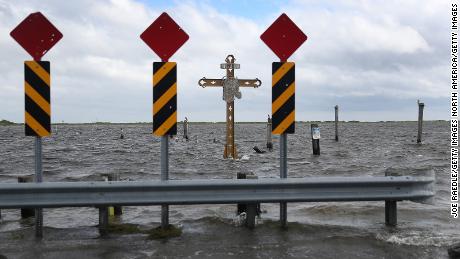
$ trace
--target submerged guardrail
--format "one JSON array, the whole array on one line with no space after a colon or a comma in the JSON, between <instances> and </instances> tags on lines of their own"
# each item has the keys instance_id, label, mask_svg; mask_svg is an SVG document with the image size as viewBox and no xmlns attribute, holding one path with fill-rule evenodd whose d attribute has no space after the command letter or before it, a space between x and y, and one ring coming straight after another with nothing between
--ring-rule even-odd
<instances>
[{"instance_id":1,"label":"submerged guardrail","mask_svg":"<svg viewBox=\"0 0 460 259\"><path fill-rule=\"evenodd\" d=\"M74 207L120 205L126 206L130 205L195 204L208 204L293 202L361 201L396 200L425 201L433 196L433 184L434 178L426 177L398 176L384 176L380 177L316 177L308 178L224 180L179 180L134 182L53 182L31 183L0 183L0 208L35 208Z\"/></svg>"},{"instance_id":2,"label":"submerged guardrail","mask_svg":"<svg viewBox=\"0 0 460 259\"><path fill-rule=\"evenodd\" d=\"M0 183L0 209L27 208L86 207L100 207L100 227L104 228L108 223L107 206L119 205L126 206L149 205L225 204L242 203L248 203L247 224L250 228L255 226L255 203L304 202L376 201L385 201L385 221L387 225L396 225L397 213L396 202L406 200L424 203L428 203L434 195L434 177L392 176L380 177L318 177L304 178L241 180L176 180L137 182L133 181L125 182L53 182L31 183Z\"/></svg>"}]
</instances>

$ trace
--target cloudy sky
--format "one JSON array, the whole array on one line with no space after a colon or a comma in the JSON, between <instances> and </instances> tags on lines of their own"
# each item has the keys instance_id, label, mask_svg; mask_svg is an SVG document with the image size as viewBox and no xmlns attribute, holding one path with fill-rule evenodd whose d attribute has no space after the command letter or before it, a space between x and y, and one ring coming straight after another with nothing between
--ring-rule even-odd
<instances>
[{"instance_id":1,"label":"cloudy sky","mask_svg":"<svg viewBox=\"0 0 460 259\"><path fill-rule=\"evenodd\" d=\"M225 106L220 89L203 89L196 83L201 77L220 78L225 74L219 66L228 54L234 54L242 69L235 71L238 78L260 78L263 87L242 89L243 98L236 101L236 121L263 121L271 110L271 62L279 60L258 37L283 11L307 34L308 39L289 60L296 62L296 120L333 120L335 104L341 107L341 119L368 121L393 120L417 120L417 98L425 101L425 119L449 119L450 1L428 0L395 0L317 1L301 0L291 1L257 0L174 1L160 0L14 0L0 0L0 118L23 123L24 111L23 61L31 58L9 35L10 31L30 13L40 11L64 34L63 39L42 59L51 61L52 81L52 121L57 122L90 122L99 121L126 122L151 121L152 88L151 83L152 61L161 61L138 36L165 10L189 34L190 39L170 60L178 63L178 118L188 117L192 121L225 121Z\"/></svg>"}]
</instances>

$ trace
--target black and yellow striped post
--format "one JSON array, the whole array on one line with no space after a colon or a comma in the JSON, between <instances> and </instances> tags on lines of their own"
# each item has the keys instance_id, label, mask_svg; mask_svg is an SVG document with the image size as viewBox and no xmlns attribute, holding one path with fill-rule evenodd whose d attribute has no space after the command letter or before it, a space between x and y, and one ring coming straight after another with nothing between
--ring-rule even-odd
<instances>
[{"instance_id":1,"label":"black and yellow striped post","mask_svg":"<svg viewBox=\"0 0 460 259\"><path fill-rule=\"evenodd\" d=\"M161 136L161 180L165 181L169 179L169 171L168 136L175 135L177 134L177 68L175 62L153 62L153 134L157 136ZM161 225L163 228L167 228L169 224L169 209L168 205L162 205L161 221Z\"/></svg>"},{"instance_id":2,"label":"black and yellow striped post","mask_svg":"<svg viewBox=\"0 0 460 259\"><path fill-rule=\"evenodd\" d=\"M288 134L293 134L295 131L295 62L273 62L272 65L272 133L277 135Z\"/></svg>"},{"instance_id":3,"label":"black and yellow striped post","mask_svg":"<svg viewBox=\"0 0 460 259\"><path fill-rule=\"evenodd\" d=\"M50 94L50 61L25 61L24 70L25 68L25 80L24 84L25 90L25 136L32 136L41 137L50 136L51 132L51 126L50 119L51 115Z\"/></svg>"},{"instance_id":4,"label":"black and yellow striped post","mask_svg":"<svg viewBox=\"0 0 460 259\"><path fill-rule=\"evenodd\" d=\"M273 62L272 65L272 133L280 136L280 178L287 178L287 134L293 134L295 131L295 62ZM287 203L283 202L280 205L280 220L282 227L287 227Z\"/></svg>"},{"instance_id":5,"label":"black and yellow striped post","mask_svg":"<svg viewBox=\"0 0 460 259\"><path fill-rule=\"evenodd\" d=\"M157 136L161 136L176 135L177 133L177 70L175 62L154 62L153 65L153 134Z\"/></svg>"},{"instance_id":6,"label":"black and yellow striped post","mask_svg":"<svg viewBox=\"0 0 460 259\"><path fill-rule=\"evenodd\" d=\"M35 182L42 182L42 142L41 138L47 136L51 136L51 113L50 90L50 61L43 61L35 60L33 61L25 61L24 69L25 79L24 85L25 89L25 136L35 136ZM35 223L36 237L42 238L43 234L43 212L41 208L37 208L35 212Z\"/></svg>"}]
</instances>

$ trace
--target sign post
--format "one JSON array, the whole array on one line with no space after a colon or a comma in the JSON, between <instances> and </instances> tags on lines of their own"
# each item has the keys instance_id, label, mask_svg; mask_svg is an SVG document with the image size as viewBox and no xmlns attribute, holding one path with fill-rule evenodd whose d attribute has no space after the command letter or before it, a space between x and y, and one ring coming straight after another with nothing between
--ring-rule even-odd
<instances>
[{"instance_id":1,"label":"sign post","mask_svg":"<svg viewBox=\"0 0 460 259\"><path fill-rule=\"evenodd\" d=\"M308 38L284 12L281 16L276 19L273 23L260 37L263 42L279 57L280 62L272 62L272 133L280 136L280 178L287 178L287 134L294 134L295 130L295 62L287 62L287 60ZM287 227L287 204L283 201L280 205L280 220L282 227Z\"/></svg>"},{"instance_id":2,"label":"sign post","mask_svg":"<svg viewBox=\"0 0 460 259\"><path fill-rule=\"evenodd\" d=\"M226 77L219 79L208 79L204 77L197 83L204 88L207 87L223 87L223 100L227 103L226 112L226 143L224 147L224 158L233 157L233 159L237 159L237 149L235 144L234 129L234 101L235 97L239 99L242 97L239 87L252 87L257 88L261 85L261 81L258 78L254 79L239 79L234 76L234 70L240 68L240 64L235 63L235 59L233 55L228 55L225 61L227 62L221 64L221 69L226 69Z\"/></svg>"},{"instance_id":3,"label":"sign post","mask_svg":"<svg viewBox=\"0 0 460 259\"><path fill-rule=\"evenodd\" d=\"M169 141L168 136L177 135L177 68L175 62L168 62L169 58L190 38L175 21L164 11L139 37L161 58L161 62L153 62L153 135L161 137L161 156L160 160L161 168L161 180L166 182L169 178ZM162 205L161 224L161 228L167 228L169 224L169 206L167 204Z\"/></svg>"},{"instance_id":4,"label":"sign post","mask_svg":"<svg viewBox=\"0 0 460 259\"><path fill-rule=\"evenodd\" d=\"M41 61L41 58L64 36L41 12L36 13L32 13L23 20L10 34L33 58L33 61L24 61L25 75L25 80L24 84L25 90L25 136L35 136L35 182L42 182L42 137L51 136L51 130L50 79L50 61ZM42 229L43 223L43 216L42 209L38 208L35 212L35 230L36 237L40 238L44 235Z\"/></svg>"}]
</instances>

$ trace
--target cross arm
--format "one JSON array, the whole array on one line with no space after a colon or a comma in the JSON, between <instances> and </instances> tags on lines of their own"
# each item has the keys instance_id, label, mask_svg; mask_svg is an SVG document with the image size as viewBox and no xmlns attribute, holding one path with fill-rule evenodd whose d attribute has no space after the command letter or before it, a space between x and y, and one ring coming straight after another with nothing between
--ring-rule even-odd
<instances>
[{"instance_id":1,"label":"cross arm","mask_svg":"<svg viewBox=\"0 0 460 259\"><path fill-rule=\"evenodd\" d=\"M238 79L239 86L242 87L252 87L256 88L260 86L261 85L261 81L257 78L255 79Z\"/></svg>"},{"instance_id":2,"label":"cross arm","mask_svg":"<svg viewBox=\"0 0 460 259\"><path fill-rule=\"evenodd\" d=\"M204 77L198 81L198 84L202 87L222 87L223 85L223 80L221 79L208 79Z\"/></svg>"}]
</instances>

